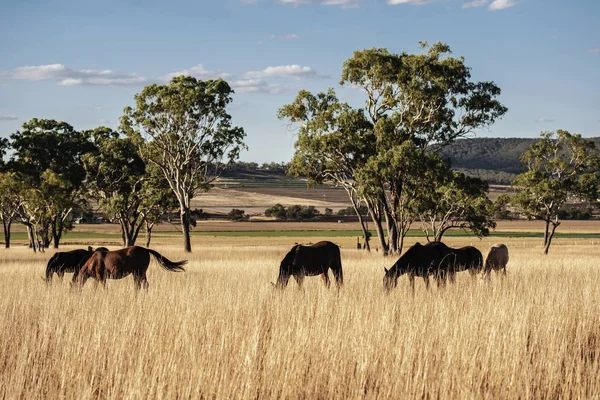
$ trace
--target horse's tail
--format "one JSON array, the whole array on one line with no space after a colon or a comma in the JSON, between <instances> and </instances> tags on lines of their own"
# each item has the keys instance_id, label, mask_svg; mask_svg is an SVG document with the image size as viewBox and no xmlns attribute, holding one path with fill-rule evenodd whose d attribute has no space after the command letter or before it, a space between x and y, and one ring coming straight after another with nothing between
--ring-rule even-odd
<instances>
[{"instance_id":1,"label":"horse's tail","mask_svg":"<svg viewBox=\"0 0 600 400\"><path fill-rule=\"evenodd\" d=\"M153 255L158 263L165 269L170 271L179 272L186 270L181 266L187 263L187 260L183 260L178 262L171 261L156 251L151 249L146 249L149 253Z\"/></svg>"},{"instance_id":2,"label":"horse's tail","mask_svg":"<svg viewBox=\"0 0 600 400\"><path fill-rule=\"evenodd\" d=\"M58 257L59 253L55 253L49 260L47 265L46 272L46 277L45 279L48 284L52 279L52 276L55 271L55 264Z\"/></svg>"},{"instance_id":3,"label":"horse's tail","mask_svg":"<svg viewBox=\"0 0 600 400\"><path fill-rule=\"evenodd\" d=\"M343 275L343 270L341 260L341 254L339 246L335 245L333 262L331 266L332 271L336 280L336 283L338 287L342 286L344 282Z\"/></svg>"}]
</instances>

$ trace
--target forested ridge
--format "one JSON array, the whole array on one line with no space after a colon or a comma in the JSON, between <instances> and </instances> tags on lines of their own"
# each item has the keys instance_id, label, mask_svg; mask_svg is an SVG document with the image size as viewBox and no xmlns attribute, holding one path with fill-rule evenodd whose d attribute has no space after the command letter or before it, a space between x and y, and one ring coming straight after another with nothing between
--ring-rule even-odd
<instances>
[{"instance_id":1,"label":"forested ridge","mask_svg":"<svg viewBox=\"0 0 600 400\"><path fill-rule=\"evenodd\" d=\"M533 145L539 138L471 138L469 139L460 139L442 149L439 153L446 158L450 158L453 167L468 175L478 177L492 183L508 184L518 174L526 170L520 160L521 155ZM595 143L596 148L600 148L600 137L588 138Z\"/></svg>"}]
</instances>

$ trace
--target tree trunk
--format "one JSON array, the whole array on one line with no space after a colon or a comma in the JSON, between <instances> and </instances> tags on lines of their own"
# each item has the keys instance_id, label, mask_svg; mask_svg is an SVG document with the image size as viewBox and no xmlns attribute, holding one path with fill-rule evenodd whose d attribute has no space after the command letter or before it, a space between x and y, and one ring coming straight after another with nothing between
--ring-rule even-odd
<instances>
[{"instance_id":1,"label":"tree trunk","mask_svg":"<svg viewBox=\"0 0 600 400\"><path fill-rule=\"evenodd\" d=\"M56 223L52 223L52 236L54 250L59 248L59 246L62 234L62 223L57 229Z\"/></svg>"},{"instance_id":2,"label":"tree trunk","mask_svg":"<svg viewBox=\"0 0 600 400\"><path fill-rule=\"evenodd\" d=\"M9 219L8 221L4 220L3 221L4 234L5 244L5 248L10 248L11 227L12 222L13 221Z\"/></svg>"},{"instance_id":3,"label":"tree trunk","mask_svg":"<svg viewBox=\"0 0 600 400\"><path fill-rule=\"evenodd\" d=\"M543 221L545 222L545 226L544 239L543 244L545 248L549 247L548 244L549 232L549 228L551 220L550 217L548 217Z\"/></svg>"},{"instance_id":4,"label":"tree trunk","mask_svg":"<svg viewBox=\"0 0 600 400\"><path fill-rule=\"evenodd\" d=\"M148 248L150 247L151 239L153 224L150 224L146 223L146 247Z\"/></svg>"},{"instance_id":5,"label":"tree trunk","mask_svg":"<svg viewBox=\"0 0 600 400\"><path fill-rule=\"evenodd\" d=\"M561 223L557 221L555 222L551 222L552 224L552 228L548 236L547 237L547 241L545 244L544 251L544 255L546 255L548 254L550 245L556 229L560 224Z\"/></svg>"},{"instance_id":6,"label":"tree trunk","mask_svg":"<svg viewBox=\"0 0 600 400\"><path fill-rule=\"evenodd\" d=\"M361 215L355 198L349 193L349 195L352 205L357 216L360 224L363 235L365 248L370 253L369 234L368 229L364 220L363 216Z\"/></svg>"},{"instance_id":7,"label":"tree trunk","mask_svg":"<svg viewBox=\"0 0 600 400\"><path fill-rule=\"evenodd\" d=\"M32 225L26 225L29 242L29 248L32 248L34 253L36 252L36 245L34 239L33 230L31 226Z\"/></svg>"},{"instance_id":8,"label":"tree trunk","mask_svg":"<svg viewBox=\"0 0 600 400\"><path fill-rule=\"evenodd\" d=\"M187 206L182 206L180 211L182 230L184 237L184 251L190 253L191 253L190 225L191 221L190 208Z\"/></svg>"},{"instance_id":9,"label":"tree trunk","mask_svg":"<svg viewBox=\"0 0 600 400\"><path fill-rule=\"evenodd\" d=\"M399 242L398 255L402 254L404 239L408 231L408 229L403 229L401 233Z\"/></svg>"},{"instance_id":10,"label":"tree trunk","mask_svg":"<svg viewBox=\"0 0 600 400\"><path fill-rule=\"evenodd\" d=\"M385 236L381 220L379 217L379 213L375 210L373 206L366 201L369 213L374 224L382 251L384 256L388 256L389 248Z\"/></svg>"}]
</instances>

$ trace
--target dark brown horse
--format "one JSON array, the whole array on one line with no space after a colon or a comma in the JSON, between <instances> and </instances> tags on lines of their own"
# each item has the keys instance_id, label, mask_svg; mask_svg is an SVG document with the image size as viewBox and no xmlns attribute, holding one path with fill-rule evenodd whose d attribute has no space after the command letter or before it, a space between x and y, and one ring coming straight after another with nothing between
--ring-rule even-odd
<instances>
[{"instance_id":1,"label":"dark brown horse","mask_svg":"<svg viewBox=\"0 0 600 400\"><path fill-rule=\"evenodd\" d=\"M412 290L414 291L415 275L423 278L428 289L429 287L429 276L433 275L439 286L444 284L449 274L453 273L456 256L451 252L449 247L440 242L430 242L425 245L417 243L409 248L397 261L389 270L385 268L384 282L384 289L388 291L396 287L398 279L402 274L408 274Z\"/></svg>"},{"instance_id":2,"label":"dark brown horse","mask_svg":"<svg viewBox=\"0 0 600 400\"><path fill-rule=\"evenodd\" d=\"M473 246L465 246L457 249L449 248L452 253L456 254L456 258L455 267L450 276L450 280L454 281L454 277L456 272L468 270L473 277L483 269L483 258L482 254L478 249Z\"/></svg>"},{"instance_id":3,"label":"dark brown horse","mask_svg":"<svg viewBox=\"0 0 600 400\"><path fill-rule=\"evenodd\" d=\"M47 264L45 281L49 284L52 280L53 274L56 273L62 281L62 279L65 273L75 273L75 277L83 265L91 256L95 251L92 247L88 246L88 249L80 249L64 252L57 252L50 258ZM108 251L108 249L101 247L96 250L97 251Z\"/></svg>"},{"instance_id":4,"label":"dark brown horse","mask_svg":"<svg viewBox=\"0 0 600 400\"><path fill-rule=\"evenodd\" d=\"M276 286L278 288L284 288L288 283L290 276L294 277L300 287L302 286L305 276L312 276L321 275L327 287L331 286L328 271L330 268L335 278L337 287L340 288L343 284L343 272L339 247L334 243L327 241L321 241L310 246L294 245L281 262L280 267L279 275Z\"/></svg>"},{"instance_id":5,"label":"dark brown horse","mask_svg":"<svg viewBox=\"0 0 600 400\"><path fill-rule=\"evenodd\" d=\"M73 282L82 287L88 278L94 278L97 283L101 283L106 287L106 279L121 279L132 273L136 289L140 289L141 287L148 288L148 283L146 275L150 260L150 255L153 255L155 259L164 269L177 272L186 270L182 267L187 261L172 262L157 252L153 250L137 246L131 246L115 251L96 251L81 268L78 275L74 277Z\"/></svg>"},{"instance_id":6,"label":"dark brown horse","mask_svg":"<svg viewBox=\"0 0 600 400\"><path fill-rule=\"evenodd\" d=\"M414 292L414 277L418 276L423 278L428 289L429 287L429 276L433 275L439 285L445 285L447 279L449 278L451 282L455 282L455 276L457 272L469 270L473 276L483 269L483 258L481 252L473 246L467 246L460 248L451 248L441 242L434 241L423 245L417 243L408 249L392 267L390 270L385 269L384 284L384 289L389 290L397 286L397 281L399 277L405 273L409 275L411 287Z\"/></svg>"}]
</instances>

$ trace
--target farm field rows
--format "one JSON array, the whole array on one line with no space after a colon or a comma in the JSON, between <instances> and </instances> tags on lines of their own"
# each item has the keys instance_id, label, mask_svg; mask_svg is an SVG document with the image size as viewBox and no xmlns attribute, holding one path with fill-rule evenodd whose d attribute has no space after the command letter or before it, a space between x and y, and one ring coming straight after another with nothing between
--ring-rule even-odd
<instances>
[{"instance_id":1,"label":"farm field rows","mask_svg":"<svg viewBox=\"0 0 600 400\"><path fill-rule=\"evenodd\" d=\"M24 248L0 249L0 363L0 398L219 398L558 398L594 398L600 396L600 271L597 267L600 246L581 239L557 239L546 258L541 256L540 240L528 238L487 238L481 241L463 237L449 237L446 242L453 247L474 244L486 255L489 244L501 240L508 244L511 257L506 278L493 275L490 283L461 272L455 285L427 290L420 278L413 297L406 277L401 277L398 288L387 296L382 289L383 267L390 267L395 259L354 249L355 237L332 238L341 246L346 286L340 291L325 289L320 278L306 278L304 290L297 290L293 279L286 291L275 291L269 283L275 281L280 260L291 246L291 237L193 237L193 254L181 253L179 236L161 236L154 248L173 260L190 257L186 273L168 273L152 262L149 271L150 290L135 294L131 277L108 283L107 290L95 290L90 281L81 292L69 290L68 278L47 287L40 277L52 252L34 254ZM305 243L321 237L304 237ZM407 246L417 240L409 237Z\"/></svg>"}]
</instances>

